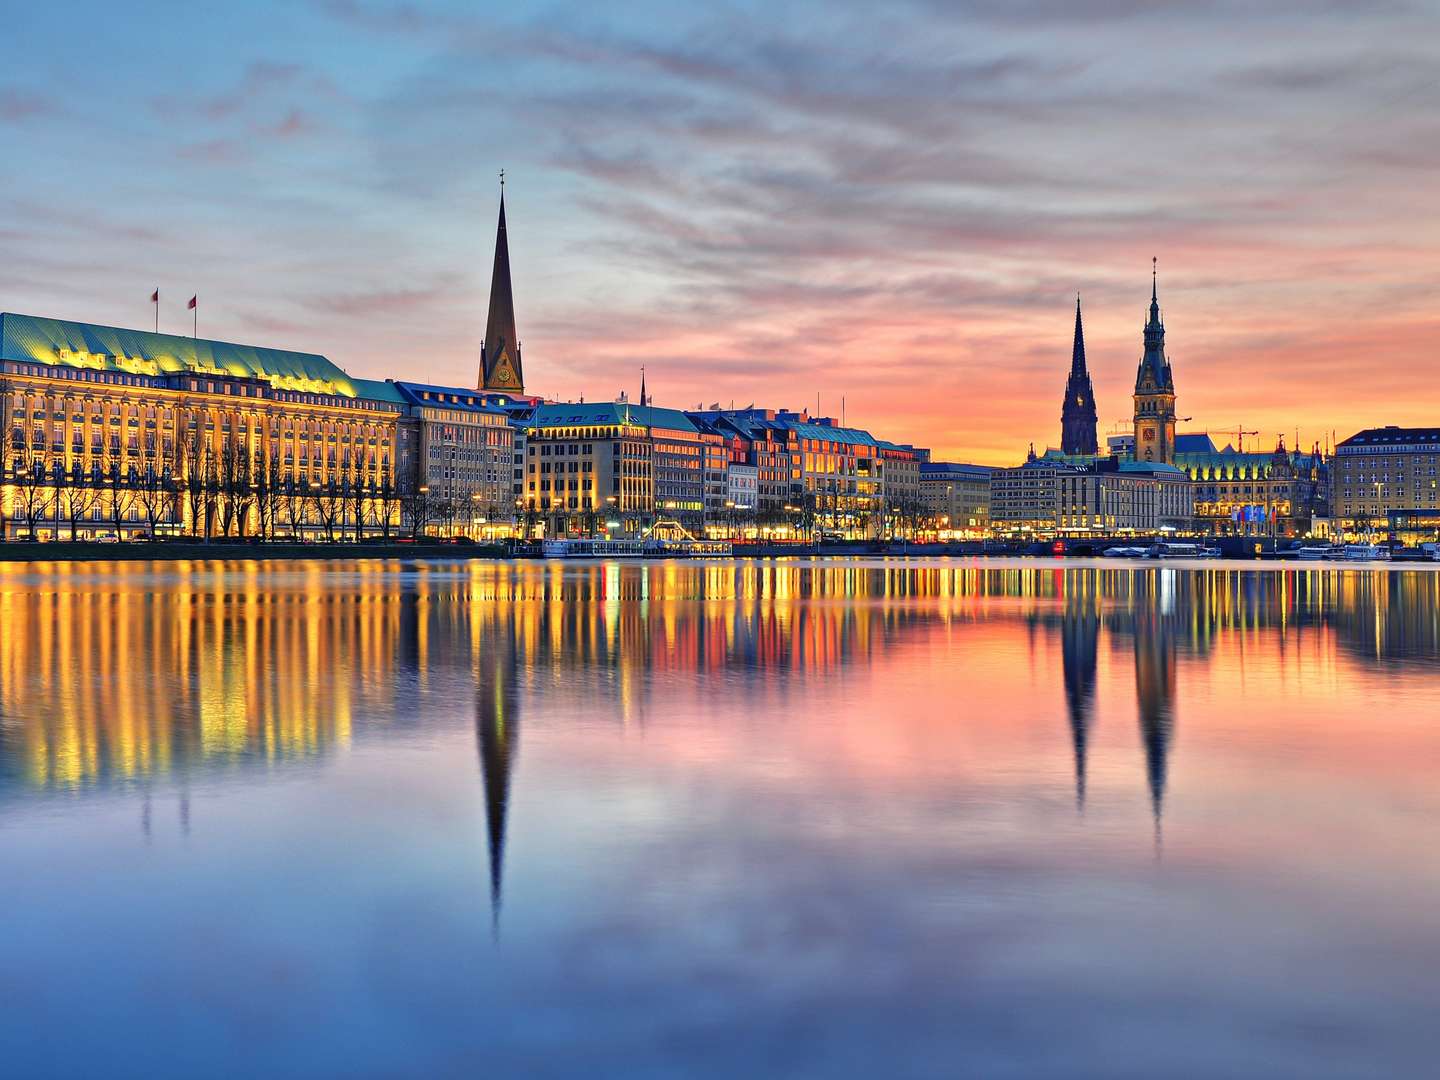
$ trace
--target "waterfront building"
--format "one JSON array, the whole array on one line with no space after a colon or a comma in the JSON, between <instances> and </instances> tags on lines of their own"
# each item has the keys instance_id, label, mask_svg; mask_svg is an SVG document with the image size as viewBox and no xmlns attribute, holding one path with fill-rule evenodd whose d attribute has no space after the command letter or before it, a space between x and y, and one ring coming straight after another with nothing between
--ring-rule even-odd
<instances>
[{"instance_id":1,"label":"waterfront building","mask_svg":"<svg viewBox=\"0 0 1440 1080\"><path fill-rule=\"evenodd\" d=\"M707 423L725 438L730 463L754 467L756 471L756 510L759 521L775 524L787 518L786 506L793 506L792 498L798 497L798 491L791 491L791 460L788 431L775 412L751 407L747 409L690 413L692 421Z\"/></svg>"},{"instance_id":2,"label":"waterfront building","mask_svg":"<svg viewBox=\"0 0 1440 1080\"><path fill-rule=\"evenodd\" d=\"M1080 300L1077 295L1071 366L1067 382L1062 411L1061 451L1068 455L1093 455L1098 453L1097 414L1092 382L1088 370L1085 352Z\"/></svg>"},{"instance_id":3,"label":"waterfront building","mask_svg":"<svg viewBox=\"0 0 1440 1080\"><path fill-rule=\"evenodd\" d=\"M1176 396L1171 366L1165 352L1165 333L1158 302L1158 279L1152 267L1152 299L1143 335L1144 349L1137 372L1134 394L1134 455L1136 460L1163 464L1173 462L1176 420L1175 404Z\"/></svg>"},{"instance_id":4,"label":"waterfront building","mask_svg":"<svg viewBox=\"0 0 1440 1080\"><path fill-rule=\"evenodd\" d=\"M1183 471L1174 465L1129 461L1110 457L1057 475L1056 492L1058 500L1056 511L1057 531L1069 535L1092 533L1108 536L1126 533L1152 535L1162 531L1188 532L1193 514L1192 489Z\"/></svg>"},{"instance_id":5,"label":"waterfront building","mask_svg":"<svg viewBox=\"0 0 1440 1080\"><path fill-rule=\"evenodd\" d=\"M732 461L727 464L726 472L727 494L727 508L752 516L758 505L759 470L757 466Z\"/></svg>"},{"instance_id":6,"label":"waterfront building","mask_svg":"<svg viewBox=\"0 0 1440 1080\"><path fill-rule=\"evenodd\" d=\"M507 236L504 197L502 186L485 336L482 342L479 389L511 394L524 394L524 383L520 344L516 330Z\"/></svg>"},{"instance_id":7,"label":"waterfront building","mask_svg":"<svg viewBox=\"0 0 1440 1080\"><path fill-rule=\"evenodd\" d=\"M970 464L943 462L925 462L920 465L920 496L929 528L937 533L968 538L977 538L989 535L991 514L991 477L997 470L990 467Z\"/></svg>"},{"instance_id":8,"label":"waterfront building","mask_svg":"<svg viewBox=\"0 0 1440 1080\"><path fill-rule=\"evenodd\" d=\"M688 528L702 523L704 482L701 433L684 413L671 409L611 402L542 404L534 407L526 421L524 509L531 520L543 525L546 536L593 535L604 530L621 537L635 537L659 517L673 518Z\"/></svg>"},{"instance_id":9,"label":"waterfront building","mask_svg":"<svg viewBox=\"0 0 1440 1080\"><path fill-rule=\"evenodd\" d=\"M1328 466L1317 448L1308 453L1286 449L1282 436L1273 451L1245 452L1228 445L1219 450L1207 433L1178 435L1176 442L1175 464L1185 472L1193 491L1195 532L1212 536L1243 535L1291 538L1310 535L1329 514Z\"/></svg>"},{"instance_id":10,"label":"waterfront building","mask_svg":"<svg viewBox=\"0 0 1440 1080\"><path fill-rule=\"evenodd\" d=\"M1060 478L1077 474L1089 460L1073 460L1053 449L1038 457L1032 447L1026 461L1017 467L995 469L990 478L991 529L994 534L1004 536L1035 536L1044 537L1054 535L1059 525Z\"/></svg>"},{"instance_id":11,"label":"waterfront building","mask_svg":"<svg viewBox=\"0 0 1440 1080\"><path fill-rule=\"evenodd\" d=\"M921 494L921 467L928 459L930 451L877 439L880 457L884 527L887 534L911 535L919 525L925 509Z\"/></svg>"},{"instance_id":12,"label":"waterfront building","mask_svg":"<svg viewBox=\"0 0 1440 1080\"><path fill-rule=\"evenodd\" d=\"M747 462L758 467L762 517L767 511L795 516L805 531L817 531L835 537L862 539L881 535L886 517L885 457L881 443L867 431L841 426L832 418L780 410L751 408L739 410L712 410L693 413L692 417L728 430L749 446ZM903 499L908 492L918 505L918 453L914 448L888 444L897 475L891 490ZM775 474L782 474L787 479L775 481Z\"/></svg>"},{"instance_id":13,"label":"waterfront building","mask_svg":"<svg viewBox=\"0 0 1440 1080\"><path fill-rule=\"evenodd\" d=\"M0 534L45 539L174 534L337 538L388 533L398 516L394 478L398 420L404 407L387 392L370 398L349 375L321 355L7 313L0 316Z\"/></svg>"},{"instance_id":14,"label":"waterfront building","mask_svg":"<svg viewBox=\"0 0 1440 1080\"><path fill-rule=\"evenodd\" d=\"M1440 439L1440 427L1401 427L1393 425L1363 430L1337 444L1331 472L1330 501L1335 528L1346 536L1359 536L1383 530L1397 534L1404 542L1433 541L1440 533Z\"/></svg>"},{"instance_id":15,"label":"waterfront building","mask_svg":"<svg viewBox=\"0 0 1440 1080\"><path fill-rule=\"evenodd\" d=\"M726 517L727 503L734 504L729 495L729 475L730 453L724 433L706 421L690 417L700 435L703 477L703 515L706 522L719 521Z\"/></svg>"},{"instance_id":16,"label":"waterfront building","mask_svg":"<svg viewBox=\"0 0 1440 1080\"><path fill-rule=\"evenodd\" d=\"M463 534L477 539L509 534L515 511L513 485L514 433L509 413L495 396L471 389L398 381L390 382L405 404L406 412L400 419L396 476L402 511L414 532L436 531L448 535Z\"/></svg>"}]
</instances>

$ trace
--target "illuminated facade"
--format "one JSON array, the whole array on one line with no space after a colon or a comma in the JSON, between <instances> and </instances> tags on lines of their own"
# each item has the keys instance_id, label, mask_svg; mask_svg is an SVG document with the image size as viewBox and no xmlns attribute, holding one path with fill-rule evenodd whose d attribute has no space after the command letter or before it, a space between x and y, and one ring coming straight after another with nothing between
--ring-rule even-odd
<instances>
[{"instance_id":1,"label":"illuminated facade","mask_svg":"<svg viewBox=\"0 0 1440 1080\"><path fill-rule=\"evenodd\" d=\"M1208 435L1183 435L1178 438L1175 464L1185 472L1193 489L1195 530L1208 536L1245 535L1292 538L1312 534L1318 521L1328 518L1328 467L1318 450L1307 453L1286 449L1282 438L1273 452L1240 452L1229 446L1218 450Z\"/></svg>"},{"instance_id":2,"label":"illuminated facade","mask_svg":"<svg viewBox=\"0 0 1440 1080\"><path fill-rule=\"evenodd\" d=\"M692 424L675 410L646 409L622 403L550 404L535 407L526 418L524 508L528 517L543 525L547 536L594 535L605 530L613 535L633 537L653 522L656 511L656 465L652 437L659 431L666 442L687 435L674 427L682 422L688 429L688 444L693 446L693 483L698 503L701 483L699 437Z\"/></svg>"},{"instance_id":3,"label":"illuminated facade","mask_svg":"<svg viewBox=\"0 0 1440 1080\"><path fill-rule=\"evenodd\" d=\"M513 474L515 429L503 403L509 399L475 390L398 381L391 384L406 404L406 412L400 421L397 485L404 518L417 532L431 530L480 538L508 535L515 513Z\"/></svg>"},{"instance_id":4,"label":"illuminated facade","mask_svg":"<svg viewBox=\"0 0 1440 1080\"><path fill-rule=\"evenodd\" d=\"M927 462L920 465L920 497L925 510L928 528L938 533L947 533L967 538L977 538L988 535L990 527L990 478L996 470L990 467L957 463Z\"/></svg>"},{"instance_id":5,"label":"illuminated facade","mask_svg":"<svg viewBox=\"0 0 1440 1080\"><path fill-rule=\"evenodd\" d=\"M1105 535L1129 533L1152 535L1163 530L1186 532L1190 530L1193 511L1191 485L1178 467L1107 459L1057 476L1057 531L1063 534L1083 534L1093 532Z\"/></svg>"},{"instance_id":6,"label":"illuminated facade","mask_svg":"<svg viewBox=\"0 0 1440 1080\"><path fill-rule=\"evenodd\" d=\"M394 474L399 404L365 397L353 379L322 356L5 313L0 316L0 430L0 527L7 537L84 538L174 534L337 538L386 532L396 516Z\"/></svg>"},{"instance_id":7,"label":"illuminated facade","mask_svg":"<svg viewBox=\"0 0 1440 1080\"><path fill-rule=\"evenodd\" d=\"M1403 519L1403 528L1414 539L1433 539L1440 531L1440 441L1440 428L1405 428L1391 426L1362 430L1337 445L1330 476L1330 500L1335 527L1353 536L1389 528L1391 518Z\"/></svg>"},{"instance_id":8,"label":"illuminated facade","mask_svg":"<svg viewBox=\"0 0 1440 1080\"><path fill-rule=\"evenodd\" d=\"M1026 462L1017 467L996 469L990 476L991 527L994 534L1004 536L1052 536L1058 527L1060 478L1078 473L1082 465L1055 451L1048 451L1042 456L1036 456L1032 447Z\"/></svg>"}]
</instances>

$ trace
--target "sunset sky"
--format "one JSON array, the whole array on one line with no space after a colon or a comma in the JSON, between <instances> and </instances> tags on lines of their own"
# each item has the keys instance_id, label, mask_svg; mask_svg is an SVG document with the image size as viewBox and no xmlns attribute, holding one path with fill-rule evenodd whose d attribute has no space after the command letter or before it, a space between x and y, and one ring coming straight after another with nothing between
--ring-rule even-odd
<instances>
[{"instance_id":1,"label":"sunset sky","mask_svg":"<svg viewBox=\"0 0 1440 1080\"><path fill-rule=\"evenodd\" d=\"M488 293L499 169L504 167L517 313L528 389L548 396L602 398L637 387L642 363L658 404L816 405L888 438L934 447L937 457L1003 464L1057 439L1076 293L1081 293L1103 436L1130 408L1154 255L1184 429L1259 428L1266 446L1298 425L1303 443L1381 423L1440 424L1440 11L1432 0L1093 0L913 0L909 3L507 4L321 0L237 5L62 3L7 8L0 96L0 309L145 328L152 288L162 289L161 328L189 332L185 301L198 292L201 336L320 352L355 374L474 385Z\"/></svg>"}]
</instances>

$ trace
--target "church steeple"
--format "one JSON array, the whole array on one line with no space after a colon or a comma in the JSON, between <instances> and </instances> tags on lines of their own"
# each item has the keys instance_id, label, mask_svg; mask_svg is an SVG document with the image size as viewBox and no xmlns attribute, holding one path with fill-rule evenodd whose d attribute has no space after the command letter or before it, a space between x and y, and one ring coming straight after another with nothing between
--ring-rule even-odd
<instances>
[{"instance_id":1,"label":"church steeple","mask_svg":"<svg viewBox=\"0 0 1440 1080\"><path fill-rule=\"evenodd\" d=\"M504 196L504 174L501 170L501 194L487 322L482 349L479 389L523 393L524 387L519 344L516 331L507 238Z\"/></svg>"},{"instance_id":2,"label":"church steeple","mask_svg":"<svg viewBox=\"0 0 1440 1080\"><path fill-rule=\"evenodd\" d=\"M1092 383L1087 367L1084 342L1080 298L1077 294L1072 360L1062 408L1062 431L1061 444L1062 452L1068 455L1093 455L1098 453L1097 416Z\"/></svg>"}]
</instances>

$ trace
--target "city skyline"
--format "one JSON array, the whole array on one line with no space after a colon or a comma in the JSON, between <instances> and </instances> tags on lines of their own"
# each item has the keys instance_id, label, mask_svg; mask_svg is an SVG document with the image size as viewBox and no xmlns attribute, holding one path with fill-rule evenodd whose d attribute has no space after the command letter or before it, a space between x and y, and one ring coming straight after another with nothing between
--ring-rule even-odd
<instances>
[{"instance_id":1,"label":"city skyline","mask_svg":"<svg viewBox=\"0 0 1440 1080\"><path fill-rule=\"evenodd\" d=\"M186 300L198 293L200 336L319 352L355 375L473 385L486 320L499 169L505 167L516 314L528 390L559 399L603 400L637 385L642 364L657 404L685 409L713 401L824 411L891 437L931 447L937 457L1012 464L1029 440L1056 440L1076 290L1084 296L1086 347L1102 439L1128 413L1151 257L1158 255L1166 328L1190 430L1260 429L1260 445L1300 428L1302 446L1382 423L1428 424L1433 406L1412 385L1426 371L1434 332L1433 197L1423 194L1437 88L1422 6L1331 7L1297 24L1294 11L1111 4L1080 19L1051 4L869 12L843 4L823 13L607 14L604 28L571 8L451 9L341 1L217 14L159 5L140 17L95 6L90 24L119 48L149 49L157 64L108 66L106 99L41 72L68 12L27 11L11 20L20 48L0 84L0 127L21 161L73 161L79 139L102 167L21 170L7 198L9 259L0 270L5 309L146 329L151 289L162 289L161 330L190 331ZM184 91L156 72L182 59L190 72Z\"/></svg>"}]
</instances>

